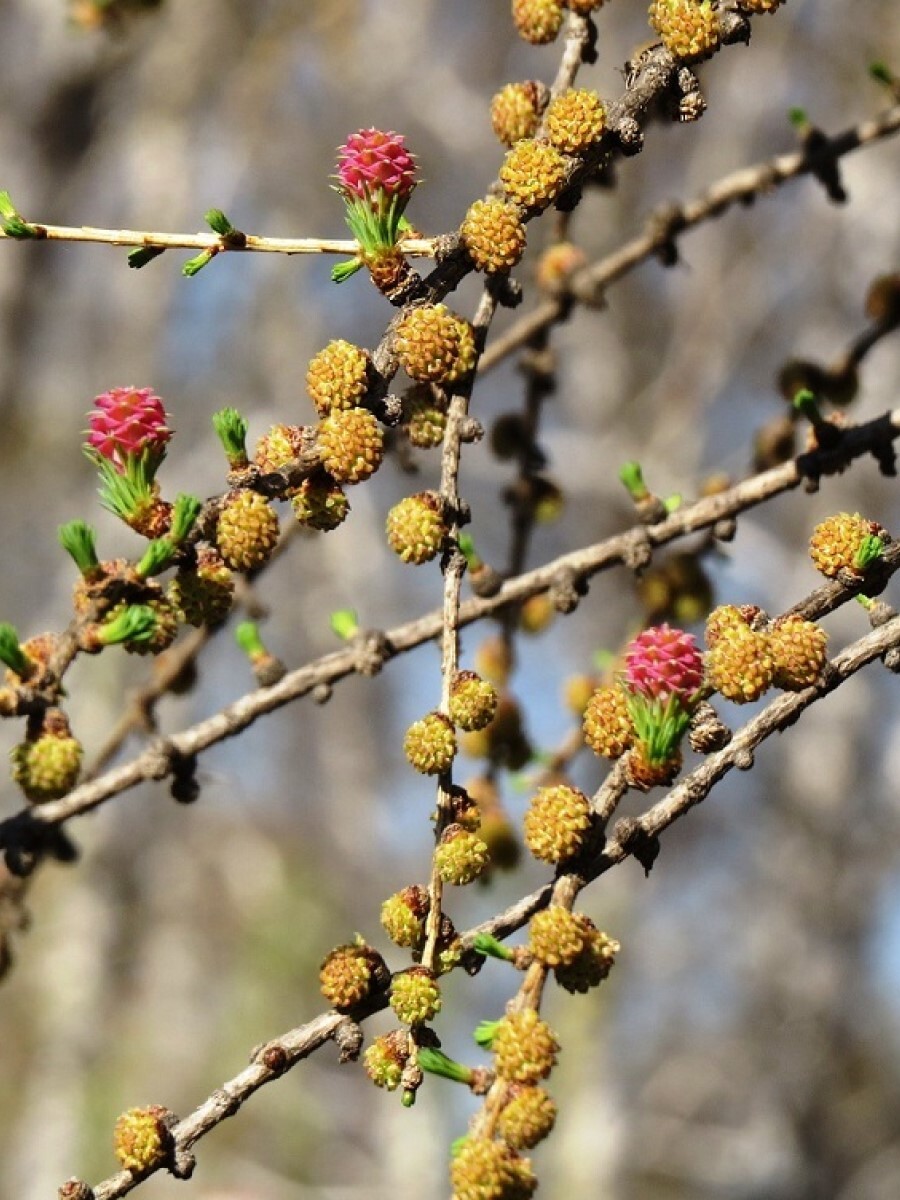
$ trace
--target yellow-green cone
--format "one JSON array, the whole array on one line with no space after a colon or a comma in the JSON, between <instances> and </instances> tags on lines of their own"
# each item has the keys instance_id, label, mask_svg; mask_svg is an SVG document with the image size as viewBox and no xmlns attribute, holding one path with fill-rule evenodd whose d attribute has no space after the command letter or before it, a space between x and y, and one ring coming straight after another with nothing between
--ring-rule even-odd
<instances>
[{"instance_id":1,"label":"yellow-green cone","mask_svg":"<svg viewBox=\"0 0 900 1200\"><path fill-rule=\"evenodd\" d=\"M430 905L427 889L418 885L411 885L389 897L383 904L381 910L381 923L391 940L399 946L414 949L421 948L425 935L425 921Z\"/></svg>"},{"instance_id":2,"label":"yellow-green cone","mask_svg":"<svg viewBox=\"0 0 900 1200\"><path fill-rule=\"evenodd\" d=\"M451 1163L450 1171L453 1200L529 1200L538 1185L528 1159L522 1158L503 1142L481 1137L467 1137L458 1150Z\"/></svg>"},{"instance_id":3,"label":"yellow-green cone","mask_svg":"<svg viewBox=\"0 0 900 1200\"><path fill-rule=\"evenodd\" d=\"M304 480L291 497L291 507L298 522L307 528L324 532L336 529L349 515L350 505L346 495L340 484L324 473L315 475Z\"/></svg>"},{"instance_id":4,"label":"yellow-green cone","mask_svg":"<svg viewBox=\"0 0 900 1200\"><path fill-rule=\"evenodd\" d=\"M792 616L786 616L773 622L769 632L769 647L775 667L774 685L784 690L793 691L801 690L817 681L827 660L827 635L817 624Z\"/></svg>"},{"instance_id":5,"label":"yellow-green cone","mask_svg":"<svg viewBox=\"0 0 900 1200\"><path fill-rule=\"evenodd\" d=\"M521 139L532 137L537 129L541 114L545 108L549 97L549 91L544 84L533 81L506 84L493 98L491 104L491 122L495 135L505 146L511 146Z\"/></svg>"},{"instance_id":6,"label":"yellow-green cone","mask_svg":"<svg viewBox=\"0 0 900 1200\"><path fill-rule=\"evenodd\" d=\"M402 367L414 381L427 383L451 383L461 378L474 366L474 345L470 326L442 303L411 308L400 318L395 331L394 348Z\"/></svg>"},{"instance_id":7,"label":"yellow-green cone","mask_svg":"<svg viewBox=\"0 0 900 1200\"><path fill-rule=\"evenodd\" d=\"M560 905L553 905L533 916L529 929L529 947L536 959L550 967L569 964L577 959L590 941L596 927L585 915L572 912Z\"/></svg>"},{"instance_id":8,"label":"yellow-green cone","mask_svg":"<svg viewBox=\"0 0 900 1200\"><path fill-rule=\"evenodd\" d=\"M456 886L464 886L472 882L482 874L490 863L487 845L475 833L465 830L459 825L451 824L444 830L434 856L435 865L443 882Z\"/></svg>"},{"instance_id":9,"label":"yellow-green cone","mask_svg":"<svg viewBox=\"0 0 900 1200\"><path fill-rule=\"evenodd\" d=\"M727 699L740 703L756 701L772 684L775 669L767 634L753 630L747 625L735 625L720 630L705 657L707 681L711 687Z\"/></svg>"},{"instance_id":10,"label":"yellow-green cone","mask_svg":"<svg viewBox=\"0 0 900 1200\"><path fill-rule=\"evenodd\" d=\"M720 42L720 30L718 9L711 0L653 0L649 8L650 24L660 36L666 47L675 58L683 62L696 62L710 57L718 49Z\"/></svg>"},{"instance_id":11,"label":"yellow-green cone","mask_svg":"<svg viewBox=\"0 0 900 1200\"><path fill-rule=\"evenodd\" d=\"M339 1011L348 1011L357 1006L371 994L387 985L389 974L381 957L371 946L352 943L337 947L328 954L320 969L320 986L323 996Z\"/></svg>"},{"instance_id":12,"label":"yellow-green cone","mask_svg":"<svg viewBox=\"0 0 900 1200\"><path fill-rule=\"evenodd\" d=\"M456 754L456 735L451 721L445 715L435 711L412 724L407 731L404 742L404 751L409 762L417 770L424 774L441 774L448 770Z\"/></svg>"},{"instance_id":13,"label":"yellow-green cone","mask_svg":"<svg viewBox=\"0 0 900 1200\"><path fill-rule=\"evenodd\" d=\"M549 1075L557 1060L559 1042L548 1024L542 1020L534 1009L528 1008L518 1012L510 1013L499 1022L491 1047L494 1057L495 1070L500 1078L520 1083L535 1083Z\"/></svg>"},{"instance_id":14,"label":"yellow-green cone","mask_svg":"<svg viewBox=\"0 0 900 1200\"><path fill-rule=\"evenodd\" d=\"M564 11L560 0L512 0L512 15L515 26L520 36L531 44L540 45L550 43L557 37L564 18Z\"/></svg>"},{"instance_id":15,"label":"yellow-green cone","mask_svg":"<svg viewBox=\"0 0 900 1200\"><path fill-rule=\"evenodd\" d=\"M524 818L524 829L526 845L535 857L545 862L556 863L572 857L581 849L591 826L591 805L587 797L579 791L564 784L539 789Z\"/></svg>"},{"instance_id":16,"label":"yellow-green cone","mask_svg":"<svg viewBox=\"0 0 900 1200\"><path fill-rule=\"evenodd\" d=\"M401 1084L403 1072L409 1058L410 1051L409 1046L410 1039L409 1032L404 1029L398 1029L378 1037L366 1051L364 1055L364 1067L368 1076L376 1086L392 1092Z\"/></svg>"},{"instance_id":17,"label":"yellow-green cone","mask_svg":"<svg viewBox=\"0 0 900 1200\"><path fill-rule=\"evenodd\" d=\"M185 623L198 627L204 625L215 627L226 619L232 607L234 592L234 582L231 570L226 565L218 552L210 547L201 547L197 553L197 560L194 569L179 569L168 590L168 598L180 614Z\"/></svg>"},{"instance_id":18,"label":"yellow-green cone","mask_svg":"<svg viewBox=\"0 0 900 1200\"><path fill-rule=\"evenodd\" d=\"M583 723L584 740L593 752L599 756L616 760L633 744L635 733L625 694L617 685L600 687L593 692L584 710Z\"/></svg>"},{"instance_id":19,"label":"yellow-green cone","mask_svg":"<svg viewBox=\"0 0 900 1200\"><path fill-rule=\"evenodd\" d=\"M460 228L461 239L471 260L477 269L488 274L497 274L509 272L521 259L526 246L526 229L517 208L498 197L490 197L485 200L477 200L471 205Z\"/></svg>"},{"instance_id":20,"label":"yellow-green cone","mask_svg":"<svg viewBox=\"0 0 900 1200\"><path fill-rule=\"evenodd\" d=\"M497 711L499 696L493 685L473 671L463 670L456 673L451 686L449 713L451 720L461 729L468 732L483 729L492 721Z\"/></svg>"},{"instance_id":21,"label":"yellow-green cone","mask_svg":"<svg viewBox=\"0 0 900 1200\"><path fill-rule=\"evenodd\" d=\"M599 985L608 975L615 961L616 954L621 950L620 943L603 932L595 929L583 950L571 963L557 965L554 970L556 980L559 986L572 993L585 993L590 989Z\"/></svg>"},{"instance_id":22,"label":"yellow-green cone","mask_svg":"<svg viewBox=\"0 0 900 1200\"><path fill-rule=\"evenodd\" d=\"M320 417L326 416L334 409L345 409L359 406L369 387L370 358L365 350L342 339L337 339L330 342L310 360L306 377L307 389Z\"/></svg>"},{"instance_id":23,"label":"yellow-green cone","mask_svg":"<svg viewBox=\"0 0 900 1200\"><path fill-rule=\"evenodd\" d=\"M384 442L382 430L375 416L365 408L354 407L347 409L333 409L330 414L323 418L318 427L318 442L322 458L322 466L339 484L356 484L370 477L380 467L384 454Z\"/></svg>"},{"instance_id":24,"label":"yellow-green cone","mask_svg":"<svg viewBox=\"0 0 900 1200\"><path fill-rule=\"evenodd\" d=\"M414 1025L430 1021L441 1010L441 1001L440 990L431 972L421 966L415 966L394 976L391 985L390 1005L398 1019L405 1024Z\"/></svg>"},{"instance_id":25,"label":"yellow-green cone","mask_svg":"<svg viewBox=\"0 0 900 1200\"><path fill-rule=\"evenodd\" d=\"M83 754L81 743L68 732L67 722L56 731L43 731L35 739L27 739L13 748L10 753L13 779L18 784L29 801L39 803L60 798L68 793L76 784L80 770Z\"/></svg>"},{"instance_id":26,"label":"yellow-green cone","mask_svg":"<svg viewBox=\"0 0 900 1200\"><path fill-rule=\"evenodd\" d=\"M840 512L817 525L810 540L809 550L813 563L822 574L830 578L836 577L842 569L858 575L857 557L869 537L883 533L881 526L868 520L858 513Z\"/></svg>"},{"instance_id":27,"label":"yellow-green cone","mask_svg":"<svg viewBox=\"0 0 900 1200\"><path fill-rule=\"evenodd\" d=\"M386 519L386 531L389 545L403 562L419 565L434 559L439 552L449 531L445 521L439 496L435 492L425 491L405 498L392 507Z\"/></svg>"},{"instance_id":28,"label":"yellow-green cone","mask_svg":"<svg viewBox=\"0 0 900 1200\"><path fill-rule=\"evenodd\" d=\"M599 140L605 128L605 110L598 94L589 89L568 89L555 98L548 108L545 119L546 132L550 144L563 153L572 154L583 153Z\"/></svg>"},{"instance_id":29,"label":"yellow-green cone","mask_svg":"<svg viewBox=\"0 0 900 1200\"><path fill-rule=\"evenodd\" d=\"M500 180L508 197L528 209L544 209L553 201L563 188L566 177L566 163L559 151L547 143L533 139L521 139L508 151L500 170Z\"/></svg>"},{"instance_id":30,"label":"yellow-green cone","mask_svg":"<svg viewBox=\"0 0 900 1200\"><path fill-rule=\"evenodd\" d=\"M542 1088L535 1085L513 1084L510 1089L511 1098L501 1112L497 1122L497 1132L507 1145L518 1151L531 1149L547 1137L552 1130L556 1120L557 1106L549 1094Z\"/></svg>"},{"instance_id":31,"label":"yellow-green cone","mask_svg":"<svg viewBox=\"0 0 900 1200\"><path fill-rule=\"evenodd\" d=\"M168 1154L171 1142L171 1137L164 1120L167 1111L161 1106L154 1105L146 1108L131 1108L118 1117L114 1131L114 1148L116 1156L123 1168L138 1173L160 1166Z\"/></svg>"},{"instance_id":32,"label":"yellow-green cone","mask_svg":"<svg viewBox=\"0 0 900 1200\"><path fill-rule=\"evenodd\" d=\"M262 566L271 555L277 543L279 528L278 517L272 505L264 496L248 489L236 489L227 495L219 512L216 530L216 540L219 552L225 564L234 570L249 571Z\"/></svg>"}]
</instances>

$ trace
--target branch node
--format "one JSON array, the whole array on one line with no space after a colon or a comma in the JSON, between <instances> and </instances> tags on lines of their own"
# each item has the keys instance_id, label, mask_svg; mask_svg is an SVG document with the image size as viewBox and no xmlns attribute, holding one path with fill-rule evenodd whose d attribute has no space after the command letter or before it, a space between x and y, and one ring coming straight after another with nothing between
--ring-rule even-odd
<instances>
[{"instance_id":1,"label":"branch node","mask_svg":"<svg viewBox=\"0 0 900 1200\"><path fill-rule=\"evenodd\" d=\"M731 516L724 517L715 522L712 528L713 536L718 540L724 542L731 542L736 535L737 527L736 517Z\"/></svg>"},{"instance_id":2,"label":"branch node","mask_svg":"<svg viewBox=\"0 0 900 1200\"><path fill-rule=\"evenodd\" d=\"M496 595L503 586L503 577L498 570L489 564L482 562L469 569L469 580L472 591L476 596L483 598L489 598Z\"/></svg>"},{"instance_id":3,"label":"branch node","mask_svg":"<svg viewBox=\"0 0 900 1200\"><path fill-rule=\"evenodd\" d=\"M279 1042L266 1044L256 1049L251 1057L251 1061L263 1066L276 1078L284 1074L290 1067L290 1060L287 1052Z\"/></svg>"},{"instance_id":4,"label":"branch node","mask_svg":"<svg viewBox=\"0 0 900 1200\"><path fill-rule=\"evenodd\" d=\"M660 850L659 838L645 830L640 820L629 817L623 817L618 820L613 828L613 837L627 854L632 855L644 870L648 877Z\"/></svg>"},{"instance_id":5,"label":"branch node","mask_svg":"<svg viewBox=\"0 0 900 1200\"><path fill-rule=\"evenodd\" d=\"M196 1156L188 1149L176 1146L171 1164L169 1168L171 1175L180 1180L187 1180L191 1178L197 1165Z\"/></svg>"},{"instance_id":6,"label":"branch node","mask_svg":"<svg viewBox=\"0 0 900 1200\"><path fill-rule=\"evenodd\" d=\"M622 116L615 125L613 131L618 141L622 154L627 157L637 155L643 149L644 141L644 134L638 121L633 116Z\"/></svg>"},{"instance_id":7,"label":"branch node","mask_svg":"<svg viewBox=\"0 0 900 1200\"><path fill-rule=\"evenodd\" d=\"M831 139L815 126L809 126L803 133L803 142L804 154L810 173L823 187L829 200L838 204L847 202L848 195L842 183L839 162L839 156Z\"/></svg>"},{"instance_id":8,"label":"branch node","mask_svg":"<svg viewBox=\"0 0 900 1200\"><path fill-rule=\"evenodd\" d=\"M459 423L458 432L460 442L464 444L473 444L481 441L485 432L484 427L480 421L474 417L468 416Z\"/></svg>"},{"instance_id":9,"label":"branch node","mask_svg":"<svg viewBox=\"0 0 900 1200\"><path fill-rule=\"evenodd\" d=\"M893 619L897 614L896 610L891 606L882 600L876 600L869 606L867 615L869 620L870 626L874 629L878 628Z\"/></svg>"},{"instance_id":10,"label":"branch node","mask_svg":"<svg viewBox=\"0 0 900 1200\"><path fill-rule=\"evenodd\" d=\"M210 1094L210 1100L223 1119L232 1116L238 1112L242 1104L242 1100L237 1096L225 1088L217 1088Z\"/></svg>"},{"instance_id":11,"label":"branch node","mask_svg":"<svg viewBox=\"0 0 900 1200\"><path fill-rule=\"evenodd\" d=\"M459 250L460 243L460 239L458 231L440 235L434 238L433 242L434 256L436 264L440 265L442 262L451 257Z\"/></svg>"},{"instance_id":12,"label":"branch node","mask_svg":"<svg viewBox=\"0 0 900 1200\"><path fill-rule=\"evenodd\" d=\"M566 567L558 571L549 589L550 598L556 610L560 613L565 615L575 611L582 597L587 594L588 588L586 580L571 567Z\"/></svg>"},{"instance_id":13,"label":"branch node","mask_svg":"<svg viewBox=\"0 0 900 1200\"><path fill-rule=\"evenodd\" d=\"M499 306L511 309L517 308L522 302L524 298L524 292L520 283L509 275L498 275L488 279L486 286L488 291Z\"/></svg>"},{"instance_id":14,"label":"branch node","mask_svg":"<svg viewBox=\"0 0 900 1200\"><path fill-rule=\"evenodd\" d=\"M735 768L742 771L749 771L754 766L754 756L752 750L748 748L740 748L735 752L733 760Z\"/></svg>"},{"instance_id":15,"label":"branch node","mask_svg":"<svg viewBox=\"0 0 900 1200\"><path fill-rule=\"evenodd\" d=\"M706 755L721 749L730 742L732 734L729 728L724 724L711 704L703 700L697 707L691 719L689 738L691 748L697 753Z\"/></svg>"},{"instance_id":16,"label":"branch node","mask_svg":"<svg viewBox=\"0 0 900 1200\"><path fill-rule=\"evenodd\" d=\"M651 563L653 547L649 537L645 529L638 527L628 531L623 535L624 547L622 553L622 563L629 569L638 574Z\"/></svg>"},{"instance_id":17,"label":"branch node","mask_svg":"<svg viewBox=\"0 0 900 1200\"><path fill-rule=\"evenodd\" d=\"M46 825L35 819L29 810L25 810L4 824L5 836L4 862L10 874L18 878L27 878L47 856L64 863L73 862L78 858L78 850L65 830L54 825Z\"/></svg>"},{"instance_id":18,"label":"branch node","mask_svg":"<svg viewBox=\"0 0 900 1200\"><path fill-rule=\"evenodd\" d=\"M458 966L468 975L473 977L479 974L487 959L470 947L463 950Z\"/></svg>"},{"instance_id":19,"label":"branch node","mask_svg":"<svg viewBox=\"0 0 900 1200\"><path fill-rule=\"evenodd\" d=\"M95 1193L92 1188L82 1181L73 1177L60 1186L58 1190L58 1200L94 1200Z\"/></svg>"},{"instance_id":20,"label":"branch node","mask_svg":"<svg viewBox=\"0 0 900 1200\"><path fill-rule=\"evenodd\" d=\"M173 778L170 789L171 796L179 804L190 804L198 799L200 792L200 786L196 777L198 762L197 756L193 754L182 754L173 747L170 759Z\"/></svg>"},{"instance_id":21,"label":"branch node","mask_svg":"<svg viewBox=\"0 0 900 1200\"><path fill-rule=\"evenodd\" d=\"M477 1096L483 1096L487 1094L494 1082L496 1077L494 1072L487 1068L483 1067L472 1068L470 1080L468 1085L471 1092Z\"/></svg>"},{"instance_id":22,"label":"branch node","mask_svg":"<svg viewBox=\"0 0 900 1200\"><path fill-rule=\"evenodd\" d=\"M681 97L678 107L678 120L682 123L691 123L700 119L706 111L707 103L701 92L697 89L686 93Z\"/></svg>"},{"instance_id":23,"label":"branch node","mask_svg":"<svg viewBox=\"0 0 900 1200\"><path fill-rule=\"evenodd\" d=\"M651 216L647 224L648 234L653 243L653 252L664 267L676 266L679 258L676 236L686 225L684 211L680 205L673 203L661 207Z\"/></svg>"},{"instance_id":24,"label":"branch node","mask_svg":"<svg viewBox=\"0 0 900 1200\"><path fill-rule=\"evenodd\" d=\"M644 525L653 525L665 520L669 513L664 500L655 494L650 493L635 502L635 511L639 521Z\"/></svg>"},{"instance_id":25,"label":"branch node","mask_svg":"<svg viewBox=\"0 0 900 1200\"><path fill-rule=\"evenodd\" d=\"M693 71L687 66L683 66L678 70L677 85L680 95L676 114L679 121L683 123L696 121L703 115L707 107L705 99L701 93L699 80Z\"/></svg>"},{"instance_id":26,"label":"branch node","mask_svg":"<svg viewBox=\"0 0 900 1200\"><path fill-rule=\"evenodd\" d=\"M409 1107L414 1101L415 1094L421 1086L425 1076L414 1057L410 1057L407 1061L401 1076L401 1087L406 1095L410 1095L413 1099L406 1102L405 1106Z\"/></svg>"},{"instance_id":27,"label":"branch node","mask_svg":"<svg viewBox=\"0 0 900 1200\"><path fill-rule=\"evenodd\" d=\"M163 737L159 737L154 740L145 752L145 777L157 781L163 780L173 771L176 760L182 756L170 739Z\"/></svg>"},{"instance_id":28,"label":"branch node","mask_svg":"<svg viewBox=\"0 0 900 1200\"><path fill-rule=\"evenodd\" d=\"M468 501L458 498L455 505L446 505L445 508L452 511L448 513L458 526L464 526L470 524L472 519L471 507Z\"/></svg>"},{"instance_id":29,"label":"branch node","mask_svg":"<svg viewBox=\"0 0 900 1200\"><path fill-rule=\"evenodd\" d=\"M377 404L377 410L375 414L383 425L388 428L393 428L401 422L403 415L403 403L402 398L394 394L388 394Z\"/></svg>"},{"instance_id":30,"label":"branch node","mask_svg":"<svg viewBox=\"0 0 900 1200\"><path fill-rule=\"evenodd\" d=\"M891 439L887 436L873 443L871 452L877 463L880 473L887 477L895 477L897 473L897 457L895 445Z\"/></svg>"},{"instance_id":31,"label":"branch node","mask_svg":"<svg viewBox=\"0 0 900 1200\"><path fill-rule=\"evenodd\" d=\"M332 1036L339 1053L339 1062L343 1064L357 1060L361 1051L363 1040L363 1032L360 1026L356 1021L346 1018L336 1028Z\"/></svg>"},{"instance_id":32,"label":"branch node","mask_svg":"<svg viewBox=\"0 0 900 1200\"><path fill-rule=\"evenodd\" d=\"M735 44L740 43L749 44L752 30L751 23L747 16L734 10L720 10L719 19L720 36L723 44Z\"/></svg>"}]
</instances>

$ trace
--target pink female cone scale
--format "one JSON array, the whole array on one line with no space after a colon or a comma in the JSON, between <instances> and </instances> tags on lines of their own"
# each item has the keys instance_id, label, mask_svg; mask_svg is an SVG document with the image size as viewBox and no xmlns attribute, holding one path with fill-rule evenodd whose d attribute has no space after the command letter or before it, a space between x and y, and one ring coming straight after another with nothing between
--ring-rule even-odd
<instances>
[{"instance_id":1,"label":"pink female cone scale","mask_svg":"<svg viewBox=\"0 0 900 1200\"><path fill-rule=\"evenodd\" d=\"M122 474L125 470L129 459L139 457L149 450L151 459L161 461L173 432L167 425L167 415L161 399L149 388L116 387L97 397L94 408L89 415L89 428L87 443L101 458L109 462Z\"/></svg>"},{"instance_id":2,"label":"pink female cone scale","mask_svg":"<svg viewBox=\"0 0 900 1200\"><path fill-rule=\"evenodd\" d=\"M644 630L630 642L625 655L625 683L628 691L653 700L665 701L674 696L686 707L691 703L703 682L703 663L701 654L692 635L664 624Z\"/></svg>"}]
</instances>

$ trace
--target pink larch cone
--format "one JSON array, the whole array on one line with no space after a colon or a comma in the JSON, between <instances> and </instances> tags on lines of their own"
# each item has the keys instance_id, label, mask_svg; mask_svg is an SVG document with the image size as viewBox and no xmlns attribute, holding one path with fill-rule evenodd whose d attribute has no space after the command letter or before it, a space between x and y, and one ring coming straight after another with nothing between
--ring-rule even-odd
<instances>
[{"instance_id":1,"label":"pink larch cone","mask_svg":"<svg viewBox=\"0 0 900 1200\"><path fill-rule=\"evenodd\" d=\"M632 640L625 652L625 688L633 693L649 699L664 701L673 696L686 705L692 700L703 682L703 661L694 636L664 624L648 628Z\"/></svg>"},{"instance_id":2,"label":"pink larch cone","mask_svg":"<svg viewBox=\"0 0 900 1200\"><path fill-rule=\"evenodd\" d=\"M338 152L337 175L340 190L348 199L352 197L365 200L380 193L388 200L397 198L402 209L416 185L416 162L414 156L406 149L402 135L370 128L350 135Z\"/></svg>"},{"instance_id":3,"label":"pink larch cone","mask_svg":"<svg viewBox=\"0 0 900 1200\"><path fill-rule=\"evenodd\" d=\"M117 387L95 398L95 409L89 415L89 430L87 443L99 456L113 464L119 472L124 471L128 459L137 457L149 450L153 457L161 460L173 432L167 425L167 415L161 399L149 388Z\"/></svg>"}]
</instances>

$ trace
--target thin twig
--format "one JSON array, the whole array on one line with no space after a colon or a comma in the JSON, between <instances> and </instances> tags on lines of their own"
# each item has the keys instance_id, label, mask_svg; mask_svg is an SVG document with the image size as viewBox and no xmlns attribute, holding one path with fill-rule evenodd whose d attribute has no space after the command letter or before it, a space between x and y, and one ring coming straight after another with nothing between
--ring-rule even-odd
<instances>
[{"instance_id":1,"label":"thin twig","mask_svg":"<svg viewBox=\"0 0 900 1200\"><path fill-rule=\"evenodd\" d=\"M444 583L441 622L442 653L441 658L441 712L449 718L451 689L459 664L460 593L467 563L458 545L460 530L458 482L464 426L467 421L472 383L472 377L455 390L450 402L442 452L440 495L445 511L452 515L448 535L451 546L443 564ZM433 856L429 886L429 906L422 962L429 970L434 970L442 921L442 901L443 885L436 858ZM438 781L435 833L435 846L439 844L443 831L453 818L452 767ZM497 305L492 289L486 287L483 291L473 322L477 353L482 351Z\"/></svg>"},{"instance_id":2,"label":"thin twig","mask_svg":"<svg viewBox=\"0 0 900 1200\"><path fill-rule=\"evenodd\" d=\"M244 252L278 253L287 255L326 254L353 256L359 253L359 244L355 239L295 238L278 238L247 234L239 243L214 233L199 232L194 234L88 227L71 227L28 222L37 232L31 239L13 238L0 227L0 240L48 240L95 243L117 246L175 249L209 250L217 253ZM413 238L401 242L404 255L434 258L435 253L435 238Z\"/></svg>"}]
</instances>

